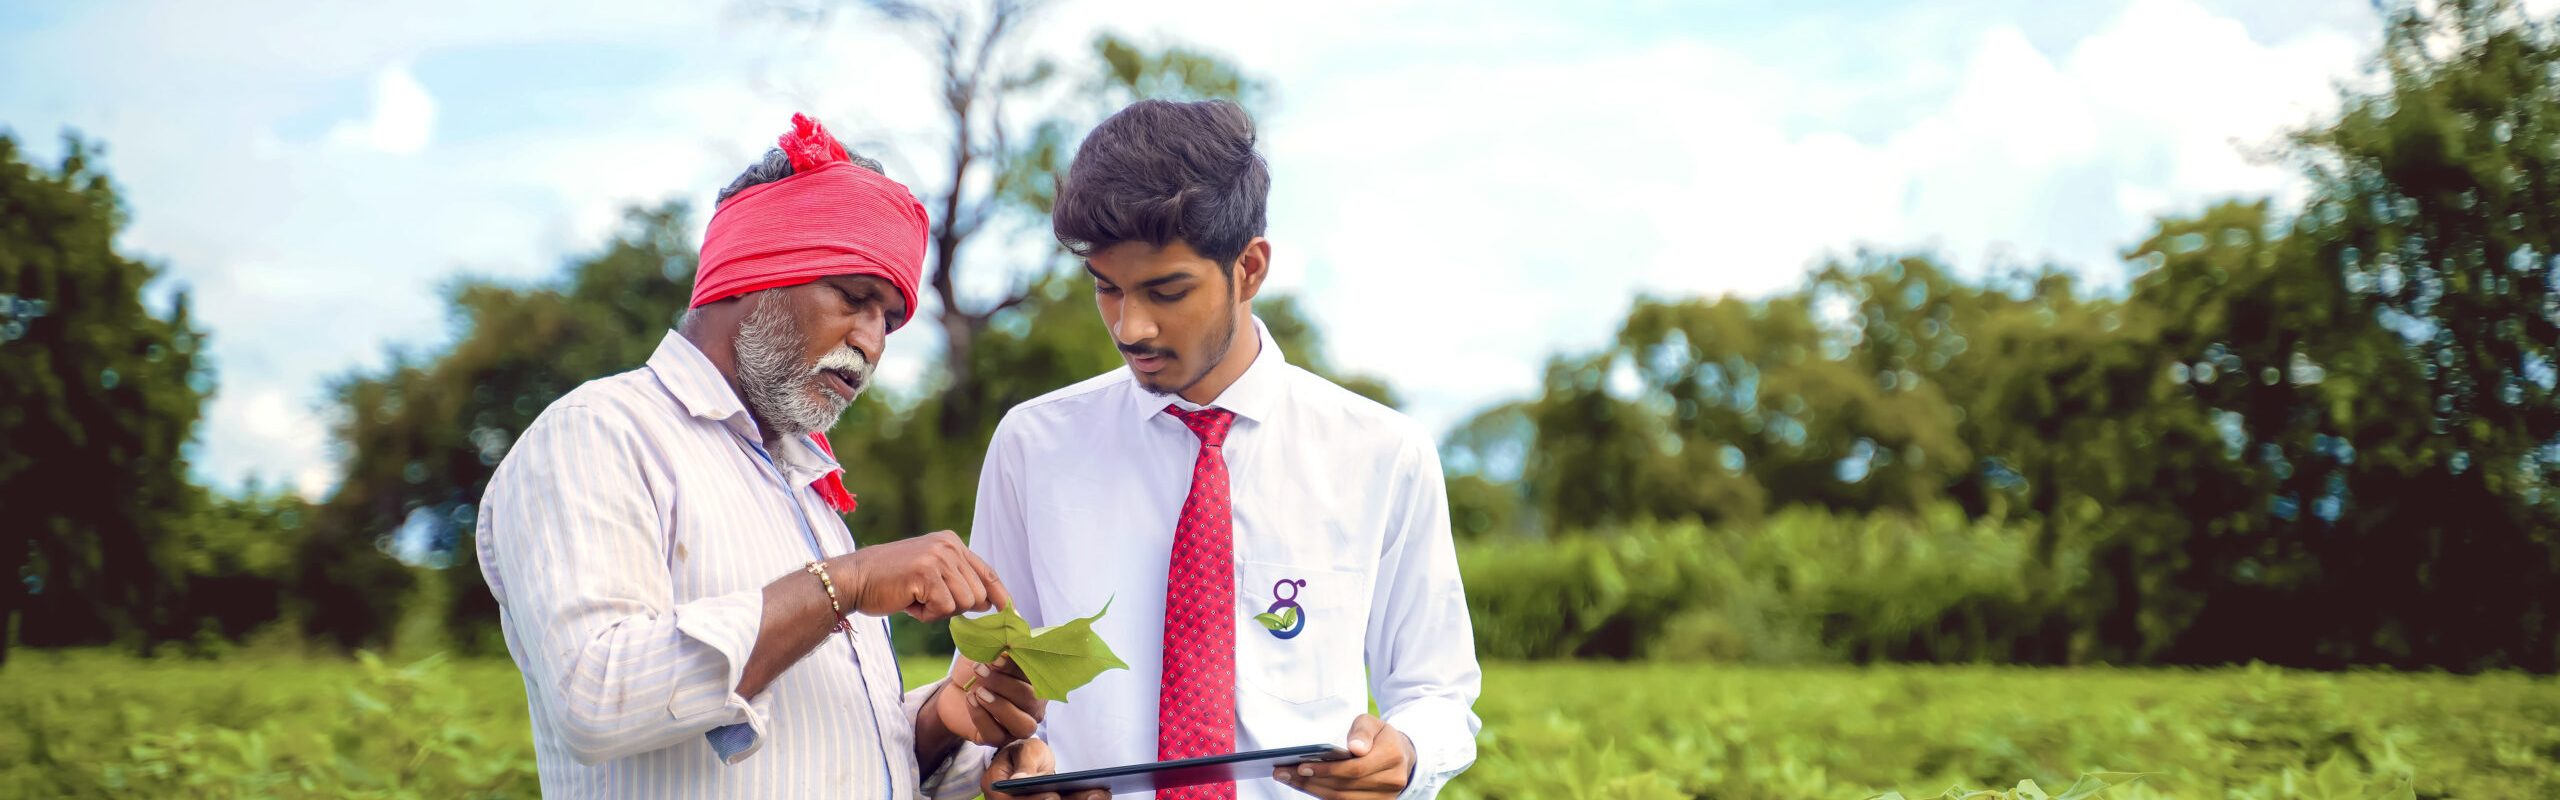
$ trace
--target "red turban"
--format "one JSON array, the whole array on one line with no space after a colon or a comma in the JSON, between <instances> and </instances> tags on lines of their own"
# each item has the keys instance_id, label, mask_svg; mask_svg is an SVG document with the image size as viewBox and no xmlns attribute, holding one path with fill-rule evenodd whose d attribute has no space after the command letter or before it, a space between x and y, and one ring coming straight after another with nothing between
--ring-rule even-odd
<instances>
[{"instance_id":1,"label":"red turban","mask_svg":"<svg viewBox=\"0 0 2560 800\"><path fill-rule=\"evenodd\" d=\"M795 113L792 132L781 137L778 144L791 160L794 173L784 179L751 187L729 198L716 210L702 244L690 307L694 307L759 290L791 286L840 275L876 275L893 285L904 300L909 318L918 313L918 295L929 220L923 207L905 186L853 163L844 148L815 120ZM839 513L852 513L856 504L837 470L812 485ZM833 453L822 433L812 435L820 449Z\"/></svg>"},{"instance_id":2,"label":"red turban","mask_svg":"<svg viewBox=\"0 0 2560 800\"><path fill-rule=\"evenodd\" d=\"M789 156L795 173L781 180L750 187L721 204L711 221L702 246L690 307L764 289L791 286L837 275L875 275L893 284L906 302L908 315L918 314L917 295L927 240L928 216L909 189L885 176L851 163L841 145L813 119L795 114L793 132L780 138L780 148Z\"/></svg>"}]
</instances>

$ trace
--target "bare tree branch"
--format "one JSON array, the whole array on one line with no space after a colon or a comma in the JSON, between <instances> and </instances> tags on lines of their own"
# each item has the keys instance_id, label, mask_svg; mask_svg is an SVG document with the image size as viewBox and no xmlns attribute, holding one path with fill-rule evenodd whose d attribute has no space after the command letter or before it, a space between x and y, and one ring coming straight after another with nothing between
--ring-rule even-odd
<instances>
[{"instance_id":1,"label":"bare tree branch","mask_svg":"<svg viewBox=\"0 0 2560 800\"><path fill-rule=\"evenodd\" d=\"M1004 113L1008 93L1036 90L1042 79L1014 80L1006 73L1030 16L1045 0L814 0L818 6L845 5L861 8L901 28L932 61L940 81L942 122L949 126L948 139L942 143L949 160L937 187L917 183L919 196L934 213L929 235L931 247L925 282L940 306L937 318L943 333L944 365L951 382L945 403L968 404L974 396L968 350L995 315L1027 303L1033 285L1020 285L981 311L963 307L956 274L968 243L989 229L1008 201L1007 178L1014 172L1015 144L1022 139ZM972 410L958 407L944 417L946 425L970 425ZM977 186L993 187L988 196L972 198L967 193ZM802 19L824 20L823 9L799 14ZM1023 74L1046 76L1046 68Z\"/></svg>"},{"instance_id":2,"label":"bare tree branch","mask_svg":"<svg viewBox=\"0 0 2560 800\"><path fill-rule=\"evenodd\" d=\"M1026 302L1032 290L1030 284L1025 284L986 310L982 315L990 318L997 314Z\"/></svg>"}]
</instances>

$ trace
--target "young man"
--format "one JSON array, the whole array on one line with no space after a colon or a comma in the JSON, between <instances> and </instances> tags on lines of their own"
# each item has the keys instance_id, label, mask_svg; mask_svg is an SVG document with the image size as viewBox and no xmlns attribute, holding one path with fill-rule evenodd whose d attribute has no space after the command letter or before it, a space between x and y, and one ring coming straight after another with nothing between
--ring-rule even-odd
<instances>
[{"instance_id":1,"label":"young man","mask_svg":"<svg viewBox=\"0 0 2560 800\"><path fill-rule=\"evenodd\" d=\"M1104 675L1046 716L1062 771L1314 743L1344 744L1354 759L1282 771L1274 780L1167 790L1161 798L1283 797L1299 790L1326 798L1428 796L1472 762L1479 721L1470 709L1480 685L1434 441L1416 422L1288 363L1250 305L1269 274L1273 248L1263 237L1268 176L1249 117L1233 104L1144 101L1115 114L1084 140L1054 206L1056 236L1087 262L1102 322L1128 365L1013 408L997 429L983 472L971 544L1011 590L1018 611L1039 626L1110 610L1095 628L1131 666ZM1384 718L1363 714L1373 697Z\"/></svg>"},{"instance_id":2,"label":"young man","mask_svg":"<svg viewBox=\"0 0 2560 800\"><path fill-rule=\"evenodd\" d=\"M1000 745L1032 732L1041 709L1018 670L995 668L968 693L935 685L903 693L883 617L902 612L926 621L1006 602L1002 584L947 531L857 551L840 515L854 508L824 437L885 354L886 338L913 310L927 227L924 209L874 163L853 157L812 121L795 117L795 133L723 192L703 244L690 311L641 369L589 382L547 407L500 463L480 504L477 550L512 655L524 674L545 797L964 798L1004 775L1045 771L1052 760L1038 739L1009 744L987 765L942 719L968 720L973 740Z\"/></svg>"}]
</instances>

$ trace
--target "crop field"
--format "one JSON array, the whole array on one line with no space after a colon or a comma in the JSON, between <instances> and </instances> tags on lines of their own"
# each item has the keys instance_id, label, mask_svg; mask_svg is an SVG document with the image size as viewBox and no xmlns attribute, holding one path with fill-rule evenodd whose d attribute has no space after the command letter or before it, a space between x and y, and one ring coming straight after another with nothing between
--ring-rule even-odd
<instances>
[{"instance_id":1,"label":"crop field","mask_svg":"<svg viewBox=\"0 0 2560 800\"><path fill-rule=\"evenodd\" d=\"M2102 798L2560 798L2560 682L2531 676L2291 672L2268 669L2184 670L2034 669L1996 667L1750 667L1676 663L1492 662L1479 712L1486 723L1478 763L1448 791L1457 798L1695 797L1794 798L1938 797L1952 786L2034 797L2021 780L2058 796L2085 773L2147 772L2139 781L2106 790ZM143 660L98 652L18 653L0 673L0 797L531 797L537 793L523 693L512 665L502 660L238 658L217 661ZM911 680L936 675L938 661L910 662Z\"/></svg>"}]
</instances>

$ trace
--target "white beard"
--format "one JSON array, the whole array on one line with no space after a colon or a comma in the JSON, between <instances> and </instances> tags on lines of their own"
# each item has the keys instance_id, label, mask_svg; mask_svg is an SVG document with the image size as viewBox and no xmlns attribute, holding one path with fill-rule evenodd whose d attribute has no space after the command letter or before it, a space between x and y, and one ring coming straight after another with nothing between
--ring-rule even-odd
<instances>
[{"instance_id":1,"label":"white beard","mask_svg":"<svg viewBox=\"0 0 2560 800\"><path fill-rule=\"evenodd\" d=\"M836 423L852 401L825 387L821 374L825 369L854 373L856 393L868 386L873 366L858 350L842 345L813 364L802 363L806 336L773 289L756 297L754 309L742 323L733 342L743 400L767 428L763 432L770 440L825 431Z\"/></svg>"}]
</instances>

